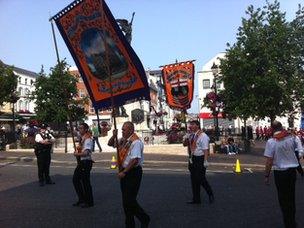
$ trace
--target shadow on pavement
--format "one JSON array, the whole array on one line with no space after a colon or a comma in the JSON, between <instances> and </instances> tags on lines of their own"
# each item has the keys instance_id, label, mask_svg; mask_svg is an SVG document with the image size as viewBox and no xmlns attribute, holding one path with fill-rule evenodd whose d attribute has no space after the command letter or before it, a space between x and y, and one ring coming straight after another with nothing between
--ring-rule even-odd
<instances>
[{"instance_id":1,"label":"shadow on pavement","mask_svg":"<svg viewBox=\"0 0 304 228\"><path fill-rule=\"evenodd\" d=\"M218 174L212 173L208 174L208 179L214 190L216 199L214 204L209 205L205 192L201 192L203 201L202 205L188 205L184 203L191 198L190 179L188 175L174 173L156 174L145 172L138 200L143 207L152 217L151 227L159 228L182 227L200 227L211 228L224 227L265 228L282 227L281 214L278 205L274 183L269 188L263 184L263 174ZM93 173L92 180L95 202L95 207L87 209L76 208L71 206L76 199L72 183L72 176L57 175L53 176L56 185L41 187L35 182L28 183L5 190L0 192L0 227L90 227L117 228L123 227L123 214L119 184L115 174L111 173ZM301 214L304 209L304 198L300 196L304 189L304 182L299 180L297 184L297 215L299 224L304 224Z\"/></svg>"}]
</instances>

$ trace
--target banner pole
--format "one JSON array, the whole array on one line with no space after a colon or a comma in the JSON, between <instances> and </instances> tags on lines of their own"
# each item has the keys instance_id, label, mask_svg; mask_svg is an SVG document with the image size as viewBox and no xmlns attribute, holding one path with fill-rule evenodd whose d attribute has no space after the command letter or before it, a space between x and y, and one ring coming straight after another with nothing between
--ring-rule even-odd
<instances>
[{"instance_id":1,"label":"banner pole","mask_svg":"<svg viewBox=\"0 0 304 228\"><path fill-rule=\"evenodd\" d=\"M59 56L59 53L57 43L54 27L53 23L53 19L51 18L49 21L51 22L52 32L54 44L57 58L57 62L60 69L60 72L63 73L62 71L61 64ZM68 104L66 104L68 111L67 113L68 117L69 125L71 133L73 143L74 151L76 151L76 145L74 135L74 131L73 127L69 110ZM77 161L79 164L80 159L81 158L77 157Z\"/></svg>"},{"instance_id":2,"label":"banner pole","mask_svg":"<svg viewBox=\"0 0 304 228\"><path fill-rule=\"evenodd\" d=\"M115 130L117 131L117 126L115 108L115 102L113 94L112 77L112 73L110 65L109 52L109 48L105 38L104 40L103 41L105 50L106 64L107 71L109 82L110 91L111 101L111 108L112 112L111 114L113 119L114 129ZM117 133L115 137L116 145L116 149L117 163L120 164L119 150L118 139L118 135ZM106 21L106 17L104 13L104 24ZM103 31L104 37L106 37L106 34L104 29ZM120 167L118 167L118 172L120 171ZM102 2L102 7L104 7L103 4ZM115 146L115 143L114 144Z\"/></svg>"},{"instance_id":3,"label":"banner pole","mask_svg":"<svg viewBox=\"0 0 304 228\"><path fill-rule=\"evenodd\" d=\"M50 19L52 31L53 39L56 53L57 61L58 64L60 64L59 52L58 49L56 37L54 29L53 21L54 20Z\"/></svg>"}]
</instances>

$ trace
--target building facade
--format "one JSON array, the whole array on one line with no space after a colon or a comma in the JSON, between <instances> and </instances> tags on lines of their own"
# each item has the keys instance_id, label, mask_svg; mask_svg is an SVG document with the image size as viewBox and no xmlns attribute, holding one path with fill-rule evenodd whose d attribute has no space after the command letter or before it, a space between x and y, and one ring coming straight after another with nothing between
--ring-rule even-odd
<instances>
[{"instance_id":1,"label":"building facade","mask_svg":"<svg viewBox=\"0 0 304 228\"><path fill-rule=\"evenodd\" d=\"M214 76L212 72L211 68L214 62L218 66L220 66L220 59L225 58L225 53L219 53L212 58L203 66L202 71L198 71L198 91L199 107L201 107L199 112L201 127L207 128L214 127L214 117L211 110L206 107L202 107L204 103L203 101L207 94L213 90L215 83ZM227 128L230 125L239 130L244 124L243 120L238 118L234 120L229 121L228 119L224 119L221 112L220 112L218 116L219 122L219 127ZM262 120L256 120L249 118L246 122L247 126L251 125L254 129L257 126L270 126L270 119L266 118ZM299 129L300 128L301 116L300 114L297 114L295 119L294 126ZM276 119L282 122L283 126L288 127L288 117L277 117ZM217 91L224 89L224 84L217 82Z\"/></svg>"},{"instance_id":2,"label":"building facade","mask_svg":"<svg viewBox=\"0 0 304 228\"><path fill-rule=\"evenodd\" d=\"M29 94L35 90L35 81L39 75L37 73L17 67L13 67L13 72L18 78L16 91L19 98L15 104L9 103L5 103L0 109L1 114L0 117L0 124L7 128L6 129L10 130L12 126L13 116L13 109L14 107L15 117L16 123L18 123L21 118L26 120L35 116L35 102L30 100L29 99Z\"/></svg>"}]
</instances>

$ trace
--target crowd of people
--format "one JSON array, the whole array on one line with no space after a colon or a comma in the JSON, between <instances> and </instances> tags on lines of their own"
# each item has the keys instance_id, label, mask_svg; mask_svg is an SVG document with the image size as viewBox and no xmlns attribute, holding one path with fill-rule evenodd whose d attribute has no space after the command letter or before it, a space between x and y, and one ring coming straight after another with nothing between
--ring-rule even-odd
<instances>
[{"instance_id":1,"label":"crowd of people","mask_svg":"<svg viewBox=\"0 0 304 228\"><path fill-rule=\"evenodd\" d=\"M272 137L273 131L271 127L270 126L266 126L262 127L263 126L258 126L255 128L256 140L262 140L266 141L270 138Z\"/></svg>"}]
</instances>

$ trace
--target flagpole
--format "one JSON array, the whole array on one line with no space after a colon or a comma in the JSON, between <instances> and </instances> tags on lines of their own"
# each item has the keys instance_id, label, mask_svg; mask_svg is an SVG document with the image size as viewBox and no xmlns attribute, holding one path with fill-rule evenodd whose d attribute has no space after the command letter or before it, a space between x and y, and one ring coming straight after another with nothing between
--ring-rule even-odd
<instances>
[{"instance_id":1,"label":"flagpole","mask_svg":"<svg viewBox=\"0 0 304 228\"><path fill-rule=\"evenodd\" d=\"M60 72L63 73L62 70L60 63L61 64L59 56L59 53L57 43L56 37L54 29L53 21L53 17L48 20L51 22L51 23L53 39L56 53L57 61L59 69L60 67ZM68 111L67 113L68 117L69 124L72 138L73 143L74 151L76 151L76 145L74 135L74 131L73 127L69 110L68 104L66 104ZM81 158L77 157L77 161L79 164L80 159Z\"/></svg>"},{"instance_id":2,"label":"flagpole","mask_svg":"<svg viewBox=\"0 0 304 228\"><path fill-rule=\"evenodd\" d=\"M109 81L110 93L111 101L112 119L113 117L114 130L117 131L117 126L115 108L115 102L113 94L112 77L112 73L110 65L109 53L108 49L109 49L108 45L106 41L106 34L104 29L103 32L104 37L103 41L105 50L106 64L107 72ZM118 139L118 134L115 135L116 149L117 163L120 164L119 150ZM106 21L106 17L104 13L104 25ZM118 167L118 172L120 171L119 168L121 167ZM102 1L102 8L104 7ZM115 146L115 143L114 144Z\"/></svg>"}]
</instances>

